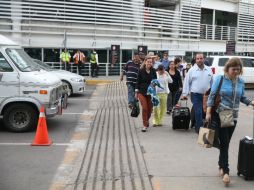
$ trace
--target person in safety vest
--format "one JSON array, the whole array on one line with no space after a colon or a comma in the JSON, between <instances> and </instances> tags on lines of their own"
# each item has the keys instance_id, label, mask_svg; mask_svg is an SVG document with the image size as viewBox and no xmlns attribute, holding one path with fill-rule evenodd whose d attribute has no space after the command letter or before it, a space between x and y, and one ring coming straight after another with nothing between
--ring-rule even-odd
<instances>
[{"instance_id":1,"label":"person in safety vest","mask_svg":"<svg viewBox=\"0 0 254 190\"><path fill-rule=\"evenodd\" d=\"M95 50L94 50L92 54L90 56L91 70L91 76L94 77L98 77L98 55Z\"/></svg>"},{"instance_id":2,"label":"person in safety vest","mask_svg":"<svg viewBox=\"0 0 254 190\"><path fill-rule=\"evenodd\" d=\"M73 58L74 60L74 64L76 64L78 68L78 72L80 76L81 74L81 69L85 66L83 65L85 61L85 57L84 52L83 54L80 50L76 50L78 51L74 54Z\"/></svg>"},{"instance_id":3,"label":"person in safety vest","mask_svg":"<svg viewBox=\"0 0 254 190\"><path fill-rule=\"evenodd\" d=\"M70 62L71 56L67 49L65 47L64 53L63 51L60 55L60 59L63 64L64 62L64 69L68 71L70 70Z\"/></svg>"}]
</instances>

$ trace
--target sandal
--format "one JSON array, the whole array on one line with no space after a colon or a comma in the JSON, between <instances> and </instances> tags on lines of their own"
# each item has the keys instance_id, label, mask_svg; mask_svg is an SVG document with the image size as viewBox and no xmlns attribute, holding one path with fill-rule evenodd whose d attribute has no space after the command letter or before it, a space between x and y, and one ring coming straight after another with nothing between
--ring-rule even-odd
<instances>
[{"instance_id":1,"label":"sandal","mask_svg":"<svg viewBox=\"0 0 254 190\"><path fill-rule=\"evenodd\" d=\"M223 179L222 179L224 183L227 187L228 184L229 186L230 180L229 174L225 173L227 174L224 174Z\"/></svg>"}]
</instances>

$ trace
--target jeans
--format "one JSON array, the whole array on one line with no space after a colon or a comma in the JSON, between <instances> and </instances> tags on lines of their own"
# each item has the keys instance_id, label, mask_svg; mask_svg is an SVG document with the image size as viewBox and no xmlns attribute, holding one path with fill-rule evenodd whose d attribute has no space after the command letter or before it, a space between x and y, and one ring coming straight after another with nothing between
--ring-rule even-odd
<instances>
[{"instance_id":1,"label":"jeans","mask_svg":"<svg viewBox=\"0 0 254 190\"><path fill-rule=\"evenodd\" d=\"M167 98L168 94L164 93L158 93L157 95L159 99L160 103L159 105L153 108L154 112L153 124L157 125L161 125L162 123L163 118L166 112L166 106Z\"/></svg>"},{"instance_id":2,"label":"jeans","mask_svg":"<svg viewBox=\"0 0 254 190\"><path fill-rule=\"evenodd\" d=\"M229 174L229 169L228 156L229 144L234 131L236 126L236 121L235 124L233 127L221 128L220 125L220 120L219 116L217 112L214 112L212 118L212 120L215 124L216 122L216 130L218 131L218 135L220 143L219 150L220 150L219 159L218 163L219 167L223 169L223 172Z\"/></svg>"},{"instance_id":3,"label":"jeans","mask_svg":"<svg viewBox=\"0 0 254 190\"><path fill-rule=\"evenodd\" d=\"M175 101L176 91L173 91L169 93L167 97L167 111L172 111L173 107L176 105Z\"/></svg>"},{"instance_id":4,"label":"jeans","mask_svg":"<svg viewBox=\"0 0 254 190\"><path fill-rule=\"evenodd\" d=\"M151 96L141 94L140 92L138 95L138 98L141 104L142 110L142 114L143 126L145 127L149 127L149 120L151 116L153 105L152 106Z\"/></svg>"},{"instance_id":5,"label":"jeans","mask_svg":"<svg viewBox=\"0 0 254 190\"><path fill-rule=\"evenodd\" d=\"M196 130L200 130L198 129L203 126L203 94L195 93L191 93L191 102L192 102L195 114L195 126Z\"/></svg>"},{"instance_id":6,"label":"jeans","mask_svg":"<svg viewBox=\"0 0 254 190\"><path fill-rule=\"evenodd\" d=\"M134 105L135 95L135 86L131 84L127 84L128 94L128 104Z\"/></svg>"}]
</instances>

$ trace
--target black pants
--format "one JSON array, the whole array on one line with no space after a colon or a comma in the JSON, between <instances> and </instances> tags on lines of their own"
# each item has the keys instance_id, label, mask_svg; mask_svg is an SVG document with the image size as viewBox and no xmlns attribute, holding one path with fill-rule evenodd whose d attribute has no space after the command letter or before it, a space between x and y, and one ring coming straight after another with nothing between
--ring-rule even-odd
<instances>
[{"instance_id":1,"label":"black pants","mask_svg":"<svg viewBox=\"0 0 254 190\"><path fill-rule=\"evenodd\" d=\"M70 71L70 63L69 62L65 62L64 64L63 62L64 70Z\"/></svg>"},{"instance_id":2,"label":"black pants","mask_svg":"<svg viewBox=\"0 0 254 190\"><path fill-rule=\"evenodd\" d=\"M172 111L173 107L176 105L175 100L176 95L176 91L172 91L168 94L167 99L167 111Z\"/></svg>"},{"instance_id":3,"label":"black pants","mask_svg":"<svg viewBox=\"0 0 254 190\"><path fill-rule=\"evenodd\" d=\"M78 65L78 71L79 75L82 75L82 71L84 68L84 64L80 61L79 60L77 67Z\"/></svg>"},{"instance_id":4,"label":"black pants","mask_svg":"<svg viewBox=\"0 0 254 190\"><path fill-rule=\"evenodd\" d=\"M98 67L97 63L91 63L91 76L93 77L98 76Z\"/></svg>"},{"instance_id":5,"label":"black pants","mask_svg":"<svg viewBox=\"0 0 254 190\"><path fill-rule=\"evenodd\" d=\"M212 118L212 123L216 125L215 127L217 134L218 132L219 143L220 141L219 150L220 151L218 164L220 168L222 168L224 172L225 173L229 174L229 169L228 156L229 144L234 131L236 126L236 121L235 124L233 127L221 128L220 125L220 120L219 116L217 112L214 112Z\"/></svg>"}]
</instances>

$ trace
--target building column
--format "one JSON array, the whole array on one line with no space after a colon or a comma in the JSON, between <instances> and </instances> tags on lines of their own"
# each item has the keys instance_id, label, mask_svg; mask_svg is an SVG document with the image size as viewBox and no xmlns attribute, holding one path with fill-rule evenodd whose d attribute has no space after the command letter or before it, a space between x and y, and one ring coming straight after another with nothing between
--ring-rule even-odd
<instances>
[{"instance_id":1,"label":"building column","mask_svg":"<svg viewBox=\"0 0 254 190\"><path fill-rule=\"evenodd\" d=\"M213 9L213 14L212 27L212 39L215 40L215 21L216 11L217 10Z\"/></svg>"},{"instance_id":2,"label":"building column","mask_svg":"<svg viewBox=\"0 0 254 190\"><path fill-rule=\"evenodd\" d=\"M11 0L11 12L12 28L12 39L17 43L21 45L22 41L21 27L22 7L21 0Z\"/></svg>"}]
</instances>

